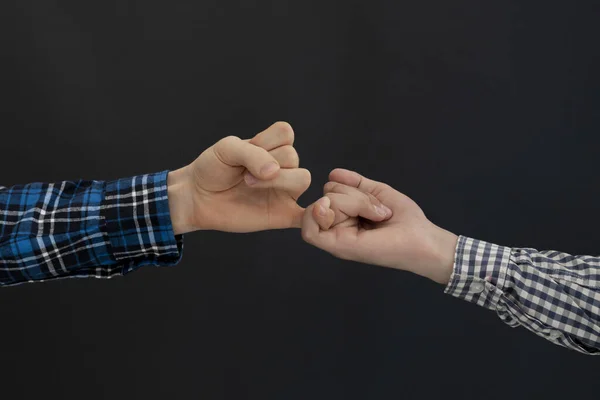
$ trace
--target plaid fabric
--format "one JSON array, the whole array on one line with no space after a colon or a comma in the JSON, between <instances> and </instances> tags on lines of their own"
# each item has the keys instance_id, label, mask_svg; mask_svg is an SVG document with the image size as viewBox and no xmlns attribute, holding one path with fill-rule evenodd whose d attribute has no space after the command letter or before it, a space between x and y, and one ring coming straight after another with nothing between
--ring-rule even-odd
<instances>
[{"instance_id":1,"label":"plaid fabric","mask_svg":"<svg viewBox=\"0 0 600 400\"><path fill-rule=\"evenodd\" d=\"M36 183L5 188L0 187L0 286L14 285L26 282L43 281L60 278L81 277L107 278L128 273L144 265L168 266L176 264L182 256L183 238L174 236L170 218L167 194L167 171L159 173L133 177L110 182L86 181L51 183Z\"/></svg>"},{"instance_id":2,"label":"plaid fabric","mask_svg":"<svg viewBox=\"0 0 600 400\"><path fill-rule=\"evenodd\" d=\"M522 326L556 344L587 354L596 355L600 354L600 258L589 256L575 256L555 251L540 251L528 248L509 248L461 236L458 242L455 258L454 271L444 292L495 311L504 322L513 327Z\"/></svg>"}]
</instances>

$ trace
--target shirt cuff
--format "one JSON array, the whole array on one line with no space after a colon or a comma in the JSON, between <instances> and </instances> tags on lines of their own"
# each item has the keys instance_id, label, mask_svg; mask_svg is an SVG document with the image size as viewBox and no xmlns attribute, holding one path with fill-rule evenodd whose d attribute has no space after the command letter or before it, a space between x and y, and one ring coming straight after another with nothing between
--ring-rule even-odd
<instances>
[{"instance_id":1,"label":"shirt cuff","mask_svg":"<svg viewBox=\"0 0 600 400\"><path fill-rule=\"evenodd\" d=\"M505 247L466 237L460 236L458 242L455 257L453 271L444 293L446 293L489 309L497 311L502 315L507 316L502 310L503 305L500 301L506 281L511 254L511 248ZM510 326L517 322L506 320Z\"/></svg>"},{"instance_id":2,"label":"shirt cuff","mask_svg":"<svg viewBox=\"0 0 600 400\"><path fill-rule=\"evenodd\" d=\"M105 196L101 208L104 223L103 227L108 237L110 244L110 253L115 260L123 264L123 274L133 271L144 265L169 266L177 264L181 260L183 249L183 235L174 236L170 214L167 191L167 170L159 173L143 175L106 182Z\"/></svg>"}]
</instances>

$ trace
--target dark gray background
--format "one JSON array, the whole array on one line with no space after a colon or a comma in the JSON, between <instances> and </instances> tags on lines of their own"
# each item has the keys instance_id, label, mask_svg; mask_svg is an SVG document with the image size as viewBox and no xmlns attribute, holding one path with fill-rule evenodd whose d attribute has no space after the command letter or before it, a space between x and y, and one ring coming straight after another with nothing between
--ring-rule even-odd
<instances>
[{"instance_id":1,"label":"dark gray background","mask_svg":"<svg viewBox=\"0 0 600 400\"><path fill-rule=\"evenodd\" d=\"M250 137L278 119L293 124L302 165L313 172L313 186L300 200L304 206L317 199L328 172L335 167L347 167L392 185L415 199L434 222L456 233L507 245L560 250L577 254L598 254L600 109L599 8L596 1L491 1L461 0L389 1L223 1L189 0L101 1L3 0L0 7L0 136L0 181L3 185L80 178L104 180L181 167L226 134ZM122 399L583 399L600 393L597 360L554 346L525 330L506 327L494 313L444 295L441 286L401 272L340 261L302 242L298 230L241 235L206 232L187 235L183 262L174 268L149 268L112 281L70 280L0 289L1 398Z\"/></svg>"}]
</instances>

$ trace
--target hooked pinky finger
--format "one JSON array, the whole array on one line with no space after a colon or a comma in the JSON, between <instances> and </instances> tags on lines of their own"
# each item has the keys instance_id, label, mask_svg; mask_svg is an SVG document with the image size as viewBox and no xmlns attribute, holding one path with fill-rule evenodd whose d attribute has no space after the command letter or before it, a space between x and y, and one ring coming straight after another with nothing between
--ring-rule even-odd
<instances>
[{"instance_id":1,"label":"hooked pinky finger","mask_svg":"<svg viewBox=\"0 0 600 400\"><path fill-rule=\"evenodd\" d=\"M335 212L330 208L331 202L329 197L325 196L315 202L315 206L312 211L313 217L319 226L321 230L326 230L330 229L334 222L335 218Z\"/></svg>"},{"instance_id":2,"label":"hooked pinky finger","mask_svg":"<svg viewBox=\"0 0 600 400\"><path fill-rule=\"evenodd\" d=\"M318 211L315 210L315 207L322 206L324 202L326 204L327 200L321 199L311 205L305 210L302 225L302 237L306 242L326 251L330 251L334 249L335 245L335 232L331 231L321 231L320 222L327 226L327 218L332 220L333 214L332 216L333 211L327 208L329 212L327 216L319 222L315 215L318 215ZM332 226L330 222L328 226Z\"/></svg>"}]
</instances>

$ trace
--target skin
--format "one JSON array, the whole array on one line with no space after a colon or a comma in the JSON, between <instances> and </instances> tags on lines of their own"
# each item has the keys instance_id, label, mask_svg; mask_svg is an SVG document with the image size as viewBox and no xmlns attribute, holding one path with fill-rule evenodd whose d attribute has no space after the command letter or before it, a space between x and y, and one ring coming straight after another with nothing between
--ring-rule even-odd
<instances>
[{"instance_id":1,"label":"skin","mask_svg":"<svg viewBox=\"0 0 600 400\"><path fill-rule=\"evenodd\" d=\"M299 158L294 146L294 131L288 123L278 122L251 138L245 140L232 136L222 139L207 149L189 165L168 173L168 196L174 234L182 234L198 230L216 230L230 232L251 232L272 229L301 228L303 240L340 258L413 272L443 284L448 283L452 270L457 236L431 223L414 201L384 183L371 180L352 171L340 169L333 170L324 189L324 196L305 210L297 204L297 199L309 188L311 176L308 170L299 168Z\"/></svg>"},{"instance_id":2,"label":"skin","mask_svg":"<svg viewBox=\"0 0 600 400\"><path fill-rule=\"evenodd\" d=\"M173 227L175 234L182 234L198 230L217 230L229 232L251 232L272 229L283 229L301 226L304 209L297 204L297 200L310 185L311 176L308 170L299 168L299 157L293 146L294 132L291 126L284 122L277 122L251 139L243 140L235 136L226 137L207 149L192 163L180 169L170 172L167 179L169 203Z\"/></svg>"},{"instance_id":3,"label":"skin","mask_svg":"<svg viewBox=\"0 0 600 400\"><path fill-rule=\"evenodd\" d=\"M428 220L422 210L413 200L386 184L369 179L355 172L343 169L334 169L329 176L329 182L324 185L324 196L308 208L303 216L302 235L305 241L332 254L338 258L409 271L433 280L441 284L448 284L453 269L454 257L458 237L452 233L438 227Z\"/></svg>"}]
</instances>

